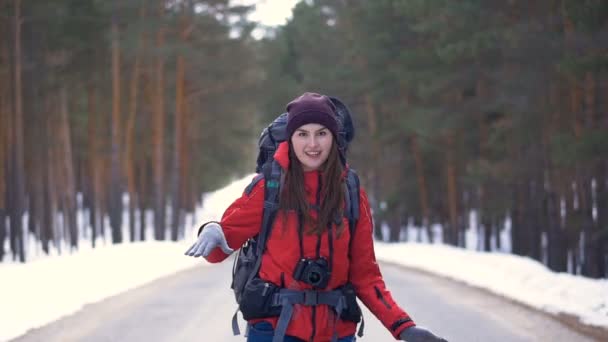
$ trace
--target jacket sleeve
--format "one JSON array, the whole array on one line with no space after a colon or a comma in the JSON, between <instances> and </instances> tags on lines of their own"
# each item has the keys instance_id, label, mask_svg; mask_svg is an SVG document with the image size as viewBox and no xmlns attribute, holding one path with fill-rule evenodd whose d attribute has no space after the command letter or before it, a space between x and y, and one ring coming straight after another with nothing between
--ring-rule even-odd
<instances>
[{"instance_id":1,"label":"jacket sleeve","mask_svg":"<svg viewBox=\"0 0 608 342\"><path fill-rule=\"evenodd\" d=\"M229 247L235 250L239 249L245 241L259 233L261 227L263 210L264 196L264 181L262 178L254 187L249 195L245 193L231 204L225 211L219 224L221 226ZM206 259L208 261L212 263L217 263L222 261L228 257L219 247L213 250ZM199 227L199 234L208 222Z\"/></svg>"},{"instance_id":2,"label":"jacket sleeve","mask_svg":"<svg viewBox=\"0 0 608 342\"><path fill-rule=\"evenodd\" d=\"M405 311L395 302L386 286L380 271L379 266L376 261L373 242L373 224L367 196L361 188L360 203L360 217L354 232L351 245L350 276L350 280L354 286L357 295L365 305L382 323L393 335L397 339L399 339L399 334L407 328L416 325Z\"/></svg>"}]
</instances>

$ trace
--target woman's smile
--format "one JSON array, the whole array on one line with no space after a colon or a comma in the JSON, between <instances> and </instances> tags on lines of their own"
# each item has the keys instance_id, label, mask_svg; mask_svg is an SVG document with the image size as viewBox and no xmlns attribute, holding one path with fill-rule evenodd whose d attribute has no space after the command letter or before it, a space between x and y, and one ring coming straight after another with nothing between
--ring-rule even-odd
<instances>
[{"instance_id":1,"label":"woman's smile","mask_svg":"<svg viewBox=\"0 0 608 342\"><path fill-rule=\"evenodd\" d=\"M291 138L292 145L296 156L302 165L304 171L312 171L320 169L327 159L333 143L333 136L325 126L315 123L310 123L299 127L293 134Z\"/></svg>"}]
</instances>

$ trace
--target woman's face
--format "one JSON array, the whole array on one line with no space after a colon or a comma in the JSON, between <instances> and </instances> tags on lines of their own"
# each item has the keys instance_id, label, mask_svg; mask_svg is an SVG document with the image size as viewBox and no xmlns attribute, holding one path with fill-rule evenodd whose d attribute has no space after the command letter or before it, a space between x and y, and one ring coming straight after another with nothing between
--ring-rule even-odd
<instances>
[{"instance_id":1,"label":"woman's face","mask_svg":"<svg viewBox=\"0 0 608 342\"><path fill-rule=\"evenodd\" d=\"M318 170L328 158L333 141L333 136L329 130L324 126L316 123L312 123L301 126L296 129L291 138L292 145L294 149L295 154L302 165L304 171L309 171Z\"/></svg>"}]
</instances>

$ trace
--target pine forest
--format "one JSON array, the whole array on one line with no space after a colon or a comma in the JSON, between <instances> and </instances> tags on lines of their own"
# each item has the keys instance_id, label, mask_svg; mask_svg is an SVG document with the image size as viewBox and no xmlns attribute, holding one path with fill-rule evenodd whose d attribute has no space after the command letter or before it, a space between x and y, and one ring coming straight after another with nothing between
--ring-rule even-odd
<instances>
[{"instance_id":1,"label":"pine forest","mask_svg":"<svg viewBox=\"0 0 608 342\"><path fill-rule=\"evenodd\" d=\"M467 229L477 229L475 249L482 251L504 250L504 235L508 233L510 253L539 260L553 270L597 278L608 278L608 2L601 0L430 0L304 0L297 4L285 26L266 27L247 18L253 8L223 0L52 0L0 0L0 260L28 262L27 244L33 239L44 252L73 253L87 239L94 247L101 237L117 244L149 240L183 240L186 226L196 225L191 214L202 202L201 195L255 171L258 136L264 127L285 110L286 103L307 90L339 97L353 112L357 136L349 150L349 164L357 170L372 202L377 239L402 240L404 226L416 227L419 237L465 248ZM388 236L383 236L381 227L388 227ZM440 225L440 237L432 233Z\"/></svg>"}]
</instances>

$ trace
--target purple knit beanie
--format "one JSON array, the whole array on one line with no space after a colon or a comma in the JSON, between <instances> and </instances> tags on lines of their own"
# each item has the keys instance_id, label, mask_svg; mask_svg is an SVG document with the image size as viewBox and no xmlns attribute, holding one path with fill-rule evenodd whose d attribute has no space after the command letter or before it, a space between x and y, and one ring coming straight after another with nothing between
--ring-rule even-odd
<instances>
[{"instance_id":1,"label":"purple knit beanie","mask_svg":"<svg viewBox=\"0 0 608 342\"><path fill-rule=\"evenodd\" d=\"M335 106L327 96L309 92L306 92L289 103L286 108L288 115L288 119L286 129L287 137L291 138L295 130L301 126L306 124L313 123L321 124L330 130L334 137L338 137L338 124L335 112Z\"/></svg>"}]
</instances>

